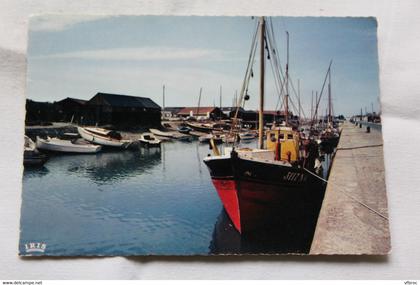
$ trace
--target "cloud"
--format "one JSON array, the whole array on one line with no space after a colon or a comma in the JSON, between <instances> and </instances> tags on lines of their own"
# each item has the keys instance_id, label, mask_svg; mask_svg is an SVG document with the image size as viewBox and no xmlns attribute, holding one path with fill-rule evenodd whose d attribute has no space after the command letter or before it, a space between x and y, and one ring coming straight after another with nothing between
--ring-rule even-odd
<instances>
[{"instance_id":1,"label":"cloud","mask_svg":"<svg viewBox=\"0 0 420 285\"><path fill-rule=\"evenodd\" d=\"M37 56L33 57L35 59L71 59L94 60L136 61L183 60L201 59L208 60L230 60L235 59L230 52L214 49L186 48L158 47L142 47L140 48L123 48L107 49L87 50L54 54Z\"/></svg>"},{"instance_id":2,"label":"cloud","mask_svg":"<svg viewBox=\"0 0 420 285\"><path fill-rule=\"evenodd\" d=\"M105 18L111 17L113 16L99 15L44 15L40 16L31 16L30 21L29 29L32 31L60 31L68 29L73 26L80 23L94 21Z\"/></svg>"}]
</instances>

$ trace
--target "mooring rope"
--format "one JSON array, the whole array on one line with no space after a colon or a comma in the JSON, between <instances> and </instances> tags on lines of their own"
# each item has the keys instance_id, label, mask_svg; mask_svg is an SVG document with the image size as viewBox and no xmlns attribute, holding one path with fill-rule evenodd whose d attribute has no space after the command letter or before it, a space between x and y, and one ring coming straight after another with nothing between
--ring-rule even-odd
<instances>
[{"instance_id":1,"label":"mooring rope","mask_svg":"<svg viewBox=\"0 0 420 285\"><path fill-rule=\"evenodd\" d=\"M338 148L335 150L348 150L359 149L364 148L375 147L379 147L384 145L382 144L377 144L375 145L358 146L354 147L342 148Z\"/></svg>"},{"instance_id":2,"label":"mooring rope","mask_svg":"<svg viewBox=\"0 0 420 285\"><path fill-rule=\"evenodd\" d=\"M389 220L388 217L387 217L376 210L372 208L366 204L352 196L345 191L338 188L337 190L344 194L345 195L371 211L375 213L381 217L388 221ZM331 183L329 181L317 175L309 170L305 168L302 168L306 171L312 175L323 181L327 183ZM336 184L337 186L339 185L337 184Z\"/></svg>"}]
</instances>

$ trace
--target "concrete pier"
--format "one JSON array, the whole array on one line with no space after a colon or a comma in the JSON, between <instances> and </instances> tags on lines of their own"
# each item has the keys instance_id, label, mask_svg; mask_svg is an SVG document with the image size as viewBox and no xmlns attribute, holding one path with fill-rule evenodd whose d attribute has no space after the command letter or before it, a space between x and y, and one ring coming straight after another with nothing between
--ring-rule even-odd
<instances>
[{"instance_id":1,"label":"concrete pier","mask_svg":"<svg viewBox=\"0 0 420 285\"><path fill-rule=\"evenodd\" d=\"M382 139L382 132L372 129L370 133L366 133L366 126L360 127L345 121L330 174L325 196L318 220L311 248L310 254L369 254L380 255L387 254L391 250L386 194Z\"/></svg>"}]
</instances>

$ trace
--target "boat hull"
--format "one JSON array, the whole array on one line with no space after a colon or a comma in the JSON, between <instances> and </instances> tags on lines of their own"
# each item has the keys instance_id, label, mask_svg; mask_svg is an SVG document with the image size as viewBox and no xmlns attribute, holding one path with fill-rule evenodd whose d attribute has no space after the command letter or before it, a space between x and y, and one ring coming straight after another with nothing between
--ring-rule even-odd
<instances>
[{"instance_id":1,"label":"boat hull","mask_svg":"<svg viewBox=\"0 0 420 285\"><path fill-rule=\"evenodd\" d=\"M209 169L212 181L227 213L235 227L241 233L250 232L260 228L285 225L296 222L310 215L317 215L321 206L325 190L325 186L316 178L302 169L296 167L260 162L247 159L226 157L214 159L208 159L204 161Z\"/></svg>"},{"instance_id":2,"label":"boat hull","mask_svg":"<svg viewBox=\"0 0 420 285\"><path fill-rule=\"evenodd\" d=\"M101 150L101 146L93 145L84 145L72 144L71 142L67 142L64 144L54 141L48 141L41 139L37 137L36 145L38 149L43 150L55 152L70 153L86 153L84 154L92 153L96 153L100 151Z\"/></svg>"},{"instance_id":3,"label":"boat hull","mask_svg":"<svg viewBox=\"0 0 420 285\"><path fill-rule=\"evenodd\" d=\"M155 142L146 140L142 140L140 139L139 141L141 145L148 147L160 147L161 142L159 141L160 142Z\"/></svg>"},{"instance_id":4,"label":"boat hull","mask_svg":"<svg viewBox=\"0 0 420 285\"><path fill-rule=\"evenodd\" d=\"M25 150L24 153L24 166L27 167L40 167L44 165L48 160L48 156L45 154L39 153L38 151L32 150Z\"/></svg>"},{"instance_id":5,"label":"boat hull","mask_svg":"<svg viewBox=\"0 0 420 285\"><path fill-rule=\"evenodd\" d=\"M100 136L78 126L77 130L81 137L87 141L92 143L104 146L110 147L127 148L130 143L129 141L125 141L119 140L114 139L103 136Z\"/></svg>"}]
</instances>

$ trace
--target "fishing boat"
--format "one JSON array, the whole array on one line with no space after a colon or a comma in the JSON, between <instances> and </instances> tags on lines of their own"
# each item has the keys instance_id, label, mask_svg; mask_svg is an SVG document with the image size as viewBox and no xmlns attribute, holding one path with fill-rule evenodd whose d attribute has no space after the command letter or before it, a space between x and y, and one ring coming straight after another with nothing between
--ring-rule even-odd
<instances>
[{"instance_id":1,"label":"fishing boat","mask_svg":"<svg viewBox=\"0 0 420 285\"><path fill-rule=\"evenodd\" d=\"M48 137L47 139L43 139L37 136L36 141L36 145L38 149L43 150L56 152L69 153L86 153L86 154L99 152L103 148L99 145L95 145L91 144L84 140L64 140L57 138L52 138Z\"/></svg>"},{"instance_id":2,"label":"fishing boat","mask_svg":"<svg viewBox=\"0 0 420 285\"><path fill-rule=\"evenodd\" d=\"M161 142L162 141L158 139L151 133L144 133L140 135L140 139L139 140L141 144L151 147L155 147L160 146Z\"/></svg>"},{"instance_id":3,"label":"fishing boat","mask_svg":"<svg viewBox=\"0 0 420 285\"><path fill-rule=\"evenodd\" d=\"M224 155L220 153L216 145L211 141L213 154L203 159L209 170L212 181L222 203L235 228L242 234L256 230L261 227L282 226L290 228L297 219L302 219L306 213L318 214L321 206L325 190L323 183L319 178L315 166L319 152L317 144L310 140L300 141L300 134L288 125L288 61L286 66L285 85L286 85L285 104L286 121L284 126L274 126L265 132L263 119L264 109L264 79L265 43L269 50L275 50L271 42L267 40L265 29L265 19L261 16L258 27L260 38L260 97L259 120L259 137L257 149L233 147L231 148L225 147ZM245 78L250 78L252 70L249 65L255 62L251 53ZM246 85L241 92L241 99L245 96ZM253 45L257 45L254 37ZM264 142L264 131L266 138Z\"/></svg>"},{"instance_id":4,"label":"fishing boat","mask_svg":"<svg viewBox=\"0 0 420 285\"><path fill-rule=\"evenodd\" d=\"M24 151L24 166L27 167L39 167L44 165L48 159L48 156L38 151L36 147L36 143L27 136L25 134Z\"/></svg>"},{"instance_id":5,"label":"fishing boat","mask_svg":"<svg viewBox=\"0 0 420 285\"><path fill-rule=\"evenodd\" d=\"M121 134L115 131L94 127L77 127L78 132L83 139L94 144L110 147L124 148L128 148L132 141L122 139Z\"/></svg>"}]
</instances>

